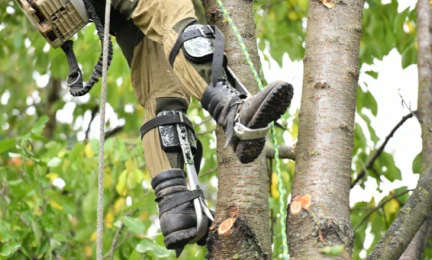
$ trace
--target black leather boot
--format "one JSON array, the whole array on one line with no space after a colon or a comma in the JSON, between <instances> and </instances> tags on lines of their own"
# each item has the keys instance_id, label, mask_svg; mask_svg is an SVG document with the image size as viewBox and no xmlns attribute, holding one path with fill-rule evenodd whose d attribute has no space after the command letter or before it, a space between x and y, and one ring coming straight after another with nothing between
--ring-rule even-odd
<instances>
[{"instance_id":1,"label":"black leather boot","mask_svg":"<svg viewBox=\"0 0 432 260\"><path fill-rule=\"evenodd\" d=\"M260 154L264 148L267 131L270 123L280 118L281 115L285 113L291 102L293 95L293 88L291 84L282 81L278 81L270 84L263 90L255 95L247 97L231 87L226 79L221 78L216 85L210 84L205 91L202 97L201 102L202 107L209 112L219 125L223 127L227 136L227 140L232 146L239 160L243 163L249 163L255 160Z\"/></svg>"},{"instance_id":2,"label":"black leather boot","mask_svg":"<svg viewBox=\"0 0 432 260\"><path fill-rule=\"evenodd\" d=\"M160 173L152 180L151 184L155 192L159 210L160 226L164 237L164 241L167 248L175 250L178 257L186 244L195 239L197 232L197 221L194 206L192 200L202 195L202 190L189 191L186 186L185 173L182 169L170 169ZM208 232L196 243L199 245L205 245ZM203 225L209 227L211 222L203 213Z\"/></svg>"}]
</instances>

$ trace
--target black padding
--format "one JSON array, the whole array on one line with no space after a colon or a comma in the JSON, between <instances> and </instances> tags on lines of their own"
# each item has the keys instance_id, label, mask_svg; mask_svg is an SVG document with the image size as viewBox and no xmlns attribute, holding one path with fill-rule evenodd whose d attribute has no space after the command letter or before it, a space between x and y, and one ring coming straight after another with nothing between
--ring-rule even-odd
<instances>
[{"instance_id":1,"label":"black padding","mask_svg":"<svg viewBox=\"0 0 432 260\"><path fill-rule=\"evenodd\" d=\"M175 186L177 185L186 187L186 182L184 177L179 178L171 179L168 181L164 181L160 183L154 188L155 194L156 194L163 189L167 188L168 187Z\"/></svg>"},{"instance_id":2,"label":"black padding","mask_svg":"<svg viewBox=\"0 0 432 260\"><path fill-rule=\"evenodd\" d=\"M203 193L201 189L197 189L195 190L182 192L180 196L176 196L171 199L159 204L159 215L161 215L165 212L171 209L183 204L191 201L199 197L203 197Z\"/></svg>"},{"instance_id":3,"label":"black padding","mask_svg":"<svg viewBox=\"0 0 432 260\"><path fill-rule=\"evenodd\" d=\"M152 179L151 184L154 190L159 183L160 183L166 180L176 178L185 178L185 174L184 170L180 169L177 169L173 168L175 169L170 169L162 172Z\"/></svg>"},{"instance_id":4,"label":"black padding","mask_svg":"<svg viewBox=\"0 0 432 260\"><path fill-rule=\"evenodd\" d=\"M140 130L141 134L141 139L150 130L159 126L166 125L179 124L183 124L192 130L193 130L193 125L191 121L185 116L180 117L180 115L178 114L171 114L173 115L168 115L158 116L148 121L144 124L143 125Z\"/></svg>"},{"instance_id":5,"label":"black padding","mask_svg":"<svg viewBox=\"0 0 432 260\"><path fill-rule=\"evenodd\" d=\"M200 37L207 37L214 38L214 31L216 27L214 26L205 26L200 29L196 29L181 33L178 38L172 49L169 57L169 61L171 65L172 66L179 51L185 41L195 38Z\"/></svg>"}]
</instances>

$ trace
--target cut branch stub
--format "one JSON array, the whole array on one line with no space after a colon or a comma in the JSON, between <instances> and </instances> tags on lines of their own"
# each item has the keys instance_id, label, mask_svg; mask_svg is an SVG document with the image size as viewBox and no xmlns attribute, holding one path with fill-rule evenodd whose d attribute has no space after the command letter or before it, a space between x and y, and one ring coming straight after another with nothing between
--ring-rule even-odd
<instances>
[{"instance_id":1,"label":"cut branch stub","mask_svg":"<svg viewBox=\"0 0 432 260\"><path fill-rule=\"evenodd\" d=\"M229 235L231 234L233 229L231 228L233 227L235 222L235 218L229 218L227 219L221 223L218 229L218 234L221 235Z\"/></svg>"},{"instance_id":2,"label":"cut branch stub","mask_svg":"<svg viewBox=\"0 0 432 260\"><path fill-rule=\"evenodd\" d=\"M222 259L228 259L220 256L223 256L231 254L233 259L270 259L269 255L264 252L261 243L257 240L257 236L248 223L242 216L238 215L237 217L230 217L219 223L216 221L213 225L217 230L217 232L211 232L207 241L208 252L206 257L209 259L213 259L217 260Z\"/></svg>"},{"instance_id":3,"label":"cut branch stub","mask_svg":"<svg viewBox=\"0 0 432 260\"><path fill-rule=\"evenodd\" d=\"M297 201L293 201L290 205L290 212L292 215L296 215L300 213L302 208L301 205L301 203Z\"/></svg>"},{"instance_id":4,"label":"cut branch stub","mask_svg":"<svg viewBox=\"0 0 432 260\"><path fill-rule=\"evenodd\" d=\"M310 211L311 207L311 196L310 194L306 194L303 196L296 196L293 201L290 205L290 211L292 215L296 215L300 213L301 211L301 209L306 209L304 210Z\"/></svg>"}]
</instances>

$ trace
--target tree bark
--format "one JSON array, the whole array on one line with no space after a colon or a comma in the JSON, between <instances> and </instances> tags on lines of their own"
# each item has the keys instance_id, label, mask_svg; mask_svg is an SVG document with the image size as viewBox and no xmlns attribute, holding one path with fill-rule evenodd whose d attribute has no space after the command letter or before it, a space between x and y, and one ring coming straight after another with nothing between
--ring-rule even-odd
<instances>
[{"instance_id":1,"label":"tree bark","mask_svg":"<svg viewBox=\"0 0 432 260\"><path fill-rule=\"evenodd\" d=\"M230 148L225 148L225 137L222 129L218 128L216 132L217 137L218 167L218 194L215 220L210 231L207 259L271 259L271 250L268 199L268 179L264 152L254 163L242 165ZM203 0L203 4L206 11L206 19L209 24L215 24L224 32L226 45L225 50L229 61L229 65L251 93L257 93L257 86L246 62L240 47L232 31L224 19L215 0ZM259 72L260 65L256 42L255 27L252 10L253 1L245 1L225 0L224 4L234 21L241 34L256 68ZM229 232L222 233L218 232L220 224L228 219L234 220Z\"/></svg>"},{"instance_id":2,"label":"tree bark","mask_svg":"<svg viewBox=\"0 0 432 260\"><path fill-rule=\"evenodd\" d=\"M405 250L414 237L421 226L427 218L432 208L432 169L428 169L430 170L420 179L418 184L412 195L404 206L400 211L396 218L386 233L381 239L368 258L368 260L379 260L384 259L389 260L398 259Z\"/></svg>"},{"instance_id":3,"label":"tree bark","mask_svg":"<svg viewBox=\"0 0 432 260\"><path fill-rule=\"evenodd\" d=\"M317 0L310 0L306 38L306 53L304 61L304 72L303 89L299 119L299 135L296 150L296 165L292 191L291 209L294 213L295 197L309 194L311 198L310 209L304 208L297 214L290 213L287 219L289 248L292 259L350 259L352 254L353 234L350 218L349 199L351 176L351 166L354 135L354 121L356 102L356 94L359 72L359 53L362 23L363 0L335 1L334 7L329 9ZM319 249L335 245L344 245L344 250L338 257L331 257L321 253Z\"/></svg>"},{"instance_id":4,"label":"tree bark","mask_svg":"<svg viewBox=\"0 0 432 260\"><path fill-rule=\"evenodd\" d=\"M426 125L432 125L432 47L432 11L431 6L428 0L419 0L417 6L417 24L418 46L418 77L419 81L418 92L418 117L423 120ZM423 259L424 252L426 243L432 230L432 221L427 221L420 229L400 259ZM432 135L425 126L421 125L422 135L422 168L421 175L423 175L426 170L432 167Z\"/></svg>"}]
</instances>

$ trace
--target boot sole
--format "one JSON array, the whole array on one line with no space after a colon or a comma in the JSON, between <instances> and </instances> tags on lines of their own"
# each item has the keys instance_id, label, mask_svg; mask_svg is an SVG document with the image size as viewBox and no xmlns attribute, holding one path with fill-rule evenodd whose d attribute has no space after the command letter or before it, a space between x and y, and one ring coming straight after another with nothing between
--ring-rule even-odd
<instances>
[{"instance_id":1,"label":"boot sole","mask_svg":"<svg viewBox=\"0 0 432 260\"><path fill-rule=\"evenodd\" d=\"M291 84L284 82L279 82L277 86L271 91L259 108L254 116L248 124L247 127L254 129L255 128L261 128L265 127L272 122L277 120L285 113L291 102L293 95L293 88ZM236 150L236 154L241 163L246 164L254 161L261 153L265 145L266 138L259 138L261 139L247 140L239 140Z\"/></svg>"}]
</instances>

